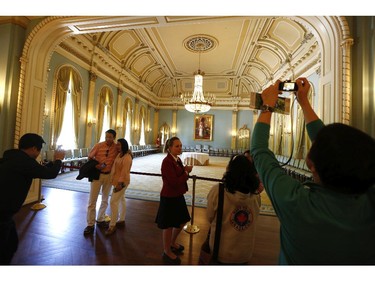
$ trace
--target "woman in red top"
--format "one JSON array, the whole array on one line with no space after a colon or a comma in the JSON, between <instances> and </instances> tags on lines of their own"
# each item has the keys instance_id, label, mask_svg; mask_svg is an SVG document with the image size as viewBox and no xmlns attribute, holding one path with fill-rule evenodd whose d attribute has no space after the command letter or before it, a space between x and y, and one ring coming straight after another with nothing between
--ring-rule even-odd
<instances>
[{"instance_id":1,"label":"woman in red top","mask_svg":"<svg viewBox=\"0 0 375 281\"><path fill-rule=\"evenodd\" d=\"M161 170L163 185L160 195L160 202L158 211L155 222L156 222L159 228L163 230L163 248L164 246L163 259L166 264L180 264L181 260L177 255L182 253L184 247L176 243L176 240L184 225L191 220L184 196L188 189L187 181L193 166L183 166L181 159L177 156L182 153L182 144L178 137L173 137L166 142L165 149L168 153L162 163Z\"/></svg>"}]
</instances>

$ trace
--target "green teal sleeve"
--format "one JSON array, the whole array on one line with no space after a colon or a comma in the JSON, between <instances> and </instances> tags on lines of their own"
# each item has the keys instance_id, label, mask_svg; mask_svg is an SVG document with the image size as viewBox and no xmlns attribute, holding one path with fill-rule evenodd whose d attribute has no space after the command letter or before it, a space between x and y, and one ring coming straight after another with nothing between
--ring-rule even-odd
<instances>
[{"instance_id":1,"label":"green teal sleeve","mask_svg":"<svg viewBox=\"0 0 375 281\"><path fill-rule=\"evenodd\" d=\"M319 119L316 120L311 122L306 125L306 127L309 137L311 141L314 141L318 132L324 127L324 123Z\"/></svg>"},{"instance_id":2,"label":"green teal sleeve","mask_svg":"<svg viewBox=\"0 0 375 281\"><path fill-rule=\"evenodd\" d=\"M287 175L276 158L274 154L268 147L270 125L263 123L257 123L254 128L251 144L251 152L256 169L275 210L275 211L281 220L285 216L290 216L293 212L296 206L293 203L297 196L302 185L299 181Z\"/></svg>"}]
</instances>

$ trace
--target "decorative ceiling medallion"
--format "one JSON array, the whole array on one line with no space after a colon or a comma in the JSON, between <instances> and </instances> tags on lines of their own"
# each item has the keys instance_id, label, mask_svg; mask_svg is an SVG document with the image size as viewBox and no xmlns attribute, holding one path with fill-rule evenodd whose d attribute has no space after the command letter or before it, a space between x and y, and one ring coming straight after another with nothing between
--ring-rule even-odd
<instances>
[{"instance_id":1,"label":"decorative ceiling medallion","mask_svg":"<svg viewBox=\"0 0 375 281\"><path fill-rule=\"evenodd\" d=\"M214 38L210 36L201 34L199 35L194 35L185 39L184 41L184 45L186 49L192 52L208 52L215 48L218 44L218 41Z\"/></svg>"}]
</instances>

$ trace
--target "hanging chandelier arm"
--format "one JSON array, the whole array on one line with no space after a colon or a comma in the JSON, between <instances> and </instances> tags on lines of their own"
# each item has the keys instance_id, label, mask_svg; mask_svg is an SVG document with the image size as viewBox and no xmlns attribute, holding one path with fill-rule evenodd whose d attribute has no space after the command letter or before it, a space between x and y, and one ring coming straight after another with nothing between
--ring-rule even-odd
<instances>
[{"instance_id":1,"label":"hanging chandelier arm","mask_svg":"<svg viewBox=\"0 0 375 281\"><path fill-rule=\"evenodd\" d=\"M201 55L201 51L200 49L198 53L199 55L199 59L198 63L199 66L198 71L194 76L194 91L193 91L191 99L189 99L190 95L188 94L183 94L181 98L185 105L185 109L189 111L190 112L199 113L203 113L209 111L214 100L212 95L208 93L207 101L205 98L203 92L203 71L202 73L200 69Z\"/></svg>"}]
</instances>

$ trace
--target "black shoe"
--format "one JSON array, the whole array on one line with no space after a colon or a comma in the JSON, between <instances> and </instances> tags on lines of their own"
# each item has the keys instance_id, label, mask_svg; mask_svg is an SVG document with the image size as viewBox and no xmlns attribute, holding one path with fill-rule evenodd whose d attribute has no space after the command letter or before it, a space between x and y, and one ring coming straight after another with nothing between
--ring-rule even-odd
<instances>
[{"instance_id":1,"label":"black shoe","mask_svg":"<svg viewBox=\"0 0 375 281\"><path fill-rule=\"evenodd\" d=\"M91 234L94 232L95 227L93 226L87 226L84 230L84 235Z\"/></svg>"},{"instance_id":2,"label":"black shoe","mask_svg":"<svg viewBox=\"0 0 375 281\"><path fill-rule=\"evenodd\" d=\"M116 224L117 227L124 227L125 225L125 221L117 221Z\"/></svg>"},{"instance_id":3,"label":"black shoe","mask_svg":"<svg viewBox=\"0 0 375 281\"><path fill-rule=\"evenodd\" d=\"M177 257L174 259L170 258L167 254L163 253L162 258L163 256L163 260L165 264L174 265L180 265L181 263L181 261L179 257Z\"/></svg>"},{"instance_id":4,"label":"black shoe","mask_svg":"<svg viewBox=\"0 0 375 281\"><path fill-rule=\"evenodd\" d=\"M177 254L177 255L182 253L184 250L184 246L179 244L178 243L178 248L177 248L173 246L171 246L171 249L173 253Z\"/></svg>"},{"instance_id":5,"label":"black shoe","mask_svg":"<svg viewBox=\"0 0 375 281\"><path fill-rule=\"evenodd\" d=\"M99 221L101 222L97 221L96 224L99 228L108 228L109 226L109 222L103 221Z\"/></svg>"}]
</instances>

